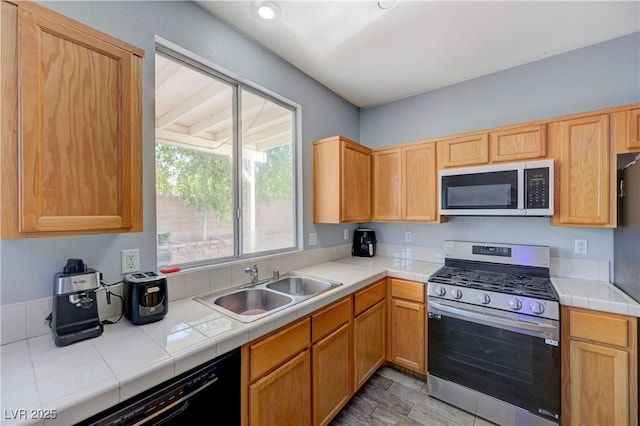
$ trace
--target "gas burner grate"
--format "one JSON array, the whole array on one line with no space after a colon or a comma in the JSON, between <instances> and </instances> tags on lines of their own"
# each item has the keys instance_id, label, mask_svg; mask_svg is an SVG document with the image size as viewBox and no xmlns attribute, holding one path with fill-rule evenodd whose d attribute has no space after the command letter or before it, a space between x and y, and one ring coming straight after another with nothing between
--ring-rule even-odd
<instances>
[{"instance_id":1,"label":"gas burner grate","mask_svg":"<svg viewBox=\"0 0 640 426\"><path fill-rule=\"evenodd\" d=\"M476 270L444 266L431 277L429 281L435 283L454 285L518 295L534 297L557 301L557 297L550 281L548 278L537 277L522 275L514 275Z\"/></svg>"}]
</instances>

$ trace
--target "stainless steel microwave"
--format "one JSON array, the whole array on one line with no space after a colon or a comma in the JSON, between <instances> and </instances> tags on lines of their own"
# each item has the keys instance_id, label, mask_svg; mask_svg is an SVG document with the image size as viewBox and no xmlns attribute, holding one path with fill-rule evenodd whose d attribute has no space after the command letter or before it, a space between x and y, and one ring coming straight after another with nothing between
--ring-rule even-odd
<instances>
[{"instance_id":1,"label":"stainless steel microwave","mask_svg":"<svg viewBox=\"0 0 640 426\"><path fill-rule=\"evenodd\" d=\"M440 194L440 214L445 215L493 216L552 216L554 208L554 160L538 160L533 161L441 170L439 174Z\"/></svg>"}]
</instances>

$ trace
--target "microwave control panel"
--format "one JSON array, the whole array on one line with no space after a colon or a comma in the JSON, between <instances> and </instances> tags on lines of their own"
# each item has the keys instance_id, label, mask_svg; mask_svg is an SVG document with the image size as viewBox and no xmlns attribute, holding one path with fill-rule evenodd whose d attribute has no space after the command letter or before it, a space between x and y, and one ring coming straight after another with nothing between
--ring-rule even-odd
<instances>
[{"instance_id":1,"label":"microwave control panel","mask_svg":"<svg viewBox=\"0 0 640 426\"><path fill-rule=\"evenodd\" d=\"M550 189L549 168L545 167L541 168L525 169L526 198L526 209L548 209L549 207Z\"/></svg>"}]
</instances>

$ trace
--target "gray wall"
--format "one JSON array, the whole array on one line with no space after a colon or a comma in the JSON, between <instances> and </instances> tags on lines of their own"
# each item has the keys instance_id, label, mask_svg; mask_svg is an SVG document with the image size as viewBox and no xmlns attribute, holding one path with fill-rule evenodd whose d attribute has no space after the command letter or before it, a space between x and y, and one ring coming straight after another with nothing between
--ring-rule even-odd
<instances>
[{"instance_id":1,"label":"gray wall","mask_svg":"<svg viewBox=\"0 0 640 426\"><path fill-rule=\"evenodd\" d=\"M355 140L359 139L359 110L310 78L207 13L194 3L180 1L140 2L40 2L47 7L144 49L146 54L143 65L144 167L144 233L25 240L27 241L0 241L0 289L1 305L51 296L54 273L61 270L67 258L82 257L87 265L104 273L105 283L120 281L120 249L139 248L141 252L141 266L143 270L156 269L156 245L154 170L154 52L156 35L180 46L242 77L291 100L302 106L303 182L304 234L318 231L318 246L330 246L342 244L342 227L315 227L312 222L312 172L311 141L338 133Z\"/></svg>"},{"instance_id":2,"label":"gray wall","mask_svg":"<svg viewBox=\"0 0 640 426\"><path fill-rule=\"evenodd\" d=\"M640 32L630 35L478 78L437 90L361 111L360 120L360 141L369 147L379 147L433 138L562 115L640 102ZM444 239L537 244L550 245L552 256L613 261L613 231L604 229L552 227L548 218L473 218L455 217L445 224L424 224L376 223L367 225L375 229L377 239L384 243L405 244L405 231L412 231L412 245L428 247L441 247ZM588 255L574 255L574 238L588 239Z\"/></svg>"}]
</instances>

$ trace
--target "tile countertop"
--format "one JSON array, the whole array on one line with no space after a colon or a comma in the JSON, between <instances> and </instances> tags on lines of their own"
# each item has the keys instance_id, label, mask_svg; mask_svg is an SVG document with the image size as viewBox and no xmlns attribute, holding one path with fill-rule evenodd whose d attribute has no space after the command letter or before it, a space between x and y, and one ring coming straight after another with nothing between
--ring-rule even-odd
<instances>
[{"instance_id":1,"label":"tile countertop","mask_svg":"<svg viewBox=\"0 0 640 426\"><path fill-rule=\"evenodd\" d=\"M284 310L248 324L240 323L190 298L172 301L168 313L162 321L140 326L131 325L125 318L115 325L106 325L102 336L60 348L55 346L49 334L1 346L2 402L0 424L31 424L64 425L72 424L113 406L141 392L285 325L386 276L394 277L426 283L428 277L440 268L442 264L387 257L361 258L349 257L300 269L296 273L342 282L341 286ZM607 282L556 278L551 278L562 304L640 316L640 305ZM37 417L47 414L46 410L55 410L55 418L43 420Z\"/></svg>"}]
</instances>

